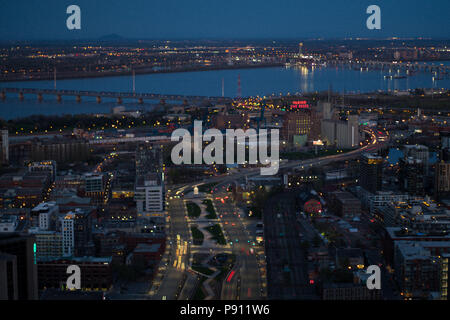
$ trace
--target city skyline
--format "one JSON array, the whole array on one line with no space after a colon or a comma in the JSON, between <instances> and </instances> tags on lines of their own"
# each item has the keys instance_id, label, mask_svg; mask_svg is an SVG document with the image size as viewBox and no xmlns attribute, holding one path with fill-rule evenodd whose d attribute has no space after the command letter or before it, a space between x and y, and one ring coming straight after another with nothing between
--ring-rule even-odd
<instances>
[{"instance_id":1,"label":"city skyline","mask_svg":"<svg viewBox=\"0 0 450 320\"><path fill-rule=\"evenodd\" d=\"M95 39L112 34L129 39L318 39L367 38L376 39L393 37L404 38L437 38L441 39L450 37L450 21L440 13L450 10L450 4L446 1L434 1L430 3L423 3L417 0L411 1L400 0L394 3L387 1L338 2L322 0L313 2L300 1L264 2L251 0L246 2L232 0L225 3L216 1L210 2L196 0L188 2L176 1L169 1L162 3L135 0L131 3L118 1L98 1L94 3L83 0L72 3L68 3L52 0L38 2L9 2L2 4L2 10L0 14L0 40L68 40ZM367 14L365 9L374 3L381 8L381 30L368 30L366 26ZM73 3L81 8L81 30L70 30L66 29L67 7Z\"/></svg>"},{"instance_id":2,"label":"city skyline","mask_svg":"<svg viewBox=\"0 0 450 320\"><path fill-rule=\"evenodd\" d=\"M163 2L136 0L63 1L47 0L28 2L3 2L0 18L0 300L145 300L145 307L155 305L167 315L218 318L229 315L277 317L281 306L301 314L301 302L319 301L354 301L449 300L450 212L450 1L386 1L262 1L170 0Z\"/></svg>"}]
</instances>

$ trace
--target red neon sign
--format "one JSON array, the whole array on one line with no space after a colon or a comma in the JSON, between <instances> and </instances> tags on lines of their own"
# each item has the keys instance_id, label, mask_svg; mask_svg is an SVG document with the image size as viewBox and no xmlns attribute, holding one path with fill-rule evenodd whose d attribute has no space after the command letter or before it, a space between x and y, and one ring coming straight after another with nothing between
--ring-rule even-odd
<instances>
[{"instance_id":1,"label":"red neon sign","mask_svg":"<svg viewBox=\"0 0 450 320\"><path fill-rule=\"evenodd\" d=\"M304 109L309 108L309 103L308 105L307 101L302 100L300 101L293 101L291 105L291 108L296 109Z\"/></svg>"}]
</instances>

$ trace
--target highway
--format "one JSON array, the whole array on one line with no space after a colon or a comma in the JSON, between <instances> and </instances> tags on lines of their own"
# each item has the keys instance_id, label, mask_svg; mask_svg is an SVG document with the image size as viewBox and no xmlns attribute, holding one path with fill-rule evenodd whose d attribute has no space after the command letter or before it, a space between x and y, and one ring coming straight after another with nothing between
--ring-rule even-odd
<instances>
[{"instance_id":1,"label":"highway","mask_svg":"<svg viewBox=\"0 0 450 320\"><path fill-rule=\"evenodd\" d=\"M233 243L233 250L237 257L233 276L229 283L225 277L222 299L262 299L266 295L260 271L265 272L264 268L259 269L257 257L249 251L252 246L249 242L250 238L239 216L233 213L238 211L232 203L214 200L214 202L226 234ZM185 269L189 267L191 238L183 202L180 198L169 199L168 215L170 235L168 242L170 255L167 268L161 272L162 280L157 282L153 287L156 292L152 299L178 299L187 277ZM293 272L290 277L295 283L293 288L274 293L274 296L305 298L311 297L311 291L305 287L305 277L300 259L302 252L298 246L287 240L280 239L277 245L282 247L289 248L288 256L282 258L292 262L294 266L298 265L300 271ZM375 151L378 147L377 135L371 130L366 130L372 140L367 145L349 152L313 159L297 161L280 161L280 168L286 169L305 168L316 166L322 166L332 162L346 160L358 157L364 152ZM215 189L214 197L226 194L224 188L229 184L246 177L260 175L260 168L247 168L225 175L217 176L183 185L173 185L169 194L176 195L192 190L194 186L201 184L218 183ZM290 230L285 229L287 225L293 223L287 216L269 227L265 225L266 232L279 232L288 234L288 237L294 237ZM181 243L185 245L185 252L181 257L177 256L177 235L180 236ZM263 267L263 261L258 262ZM269 225L274 221L268 220ZM286 207L287 212L292 209ZM269 245L268 250L273 250ZM273 261L268 262L275 265ZM182 298L186 299L184 293Z\"/></svg>"}]
</instances>

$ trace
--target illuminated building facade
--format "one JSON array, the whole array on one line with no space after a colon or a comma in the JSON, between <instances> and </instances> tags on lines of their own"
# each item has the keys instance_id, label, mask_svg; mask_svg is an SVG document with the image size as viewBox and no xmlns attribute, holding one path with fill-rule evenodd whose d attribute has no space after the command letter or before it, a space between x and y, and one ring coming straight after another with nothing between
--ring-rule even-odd
<instances>
[{"instance_id":1,"label":"illuminated building facade","mask_svg":"<svg viewBox=\"0 0 450 320\"><path fill-rule=\"evenodd\" d=\"M372 193L376 193L376 192L381 190L382 180L382 167L383 159L378 156L370 154L363 154L360 160L360 177L359 181L361 187L368 191Z\"/></svg>"}]
</instances>

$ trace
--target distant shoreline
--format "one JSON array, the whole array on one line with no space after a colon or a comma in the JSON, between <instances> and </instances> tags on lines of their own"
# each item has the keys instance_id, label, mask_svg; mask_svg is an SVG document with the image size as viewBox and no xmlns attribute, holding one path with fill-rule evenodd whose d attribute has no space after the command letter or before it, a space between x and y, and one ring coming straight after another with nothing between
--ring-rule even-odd
<instances>
[{"instance_id":1,"label":"distant shoreline","mask_svg":"<svg viewBox=\"0 0 450 320\"><path fill-rule=\"evenodd\" d=\"M187 67L178 69L162 70L153 70L152 67L146 67L139 69L133 69L136 75L150 74L169 73L198 72L205 71L224 70L243 69L264 68L285 66L285 63L278 62L280 63L267 63L255 65L234 65L230 66L226 65L214 66L205 66ZM111 77L128 76L132 75L133 70L126 70L117 72L113 71L101 72L88 72L68 74L57 74L57 80L74 79L96 78L105 77ZM44 81L53 80L54 78L53 74L49 74L33 78L28 78L20 77L12 79L0 79L0 82L16 82L39 81Z\"/></svg>"}]
</instances>

